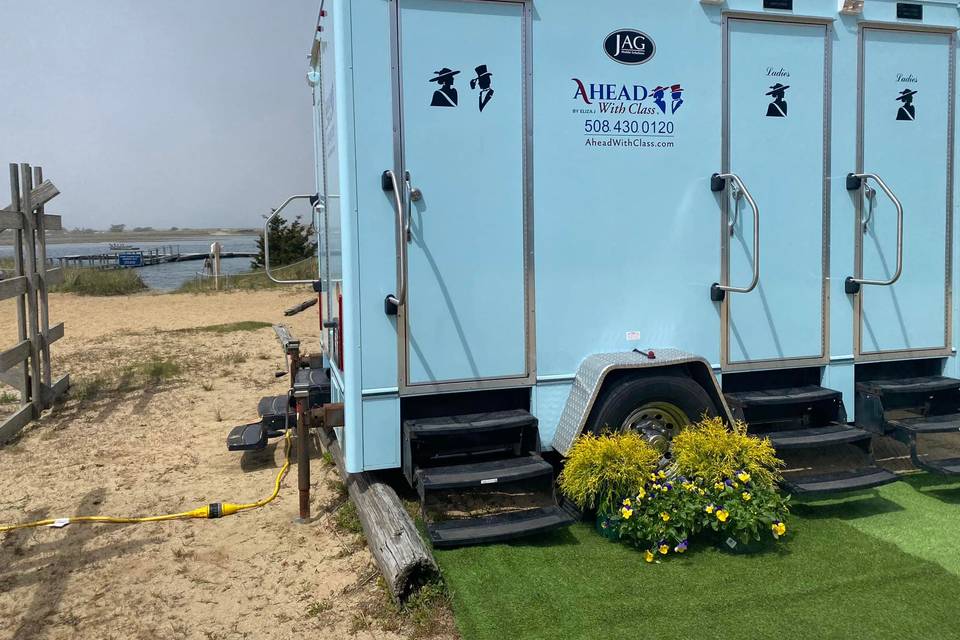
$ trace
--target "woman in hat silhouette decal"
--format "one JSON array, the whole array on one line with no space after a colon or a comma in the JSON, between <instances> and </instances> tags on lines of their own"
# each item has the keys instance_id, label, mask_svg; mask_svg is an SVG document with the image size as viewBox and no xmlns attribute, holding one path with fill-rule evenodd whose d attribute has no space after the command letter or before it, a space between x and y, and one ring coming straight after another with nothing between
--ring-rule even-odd
<instances>
[{"instance_id":1,"label":"woman in hat silhouette decal","mask_svg":"<svg viewBox=\"0 0 960 640\"><path fill-rule=\"evenodd\" d=\"M485 107L490 101L494 95L494 91L491 87L491 79L492 75L487 69L487 65L483 64L475 68L477 77L470 80L470 88L474 89L479 85L480 91L478 98L479 110L482 112Z\"/></svg>"},{"instance_id":2,"label":"woman in hat silhouette decal","mask_svg":"<svg viewBox=\"0 0 960 640\"><path fill-rule=\"evenodd\" d=\"M903 102L902 106L898 109L897 118L898 121L911 121L915 120L915 107L913 104L913 96L918 92L910 89L903 89L900 93L896 100Z\"/></svg>"},{"instance_id":3,"label":"woman in hat silhouette decal","mask_svg":"<svg viewBox=\"0 0 960 640\"><path fill-rule=\"evenodd\" d=\"M765 95L773 98L773 102L769 105L766 113L767 117L787 117L788 103L784 100L785 92L790 86L779 83L774 84Z\"/></svg>"},{"instance_id":4,"label":"woman in hat silhouette decal","mask_svg":"<svg viewBox=\"0 0 960 640\"><path fill-rule=\"evenodd\" d=\"M435 77L430 79L430 82L436 82L441 86L434 92L431 103L432 107L456 107L458 104L458 92L453 86L454 76L460 73L460 71L454 71L445 67L440 70L434 72Z\"/></svg>"}]
</instances>

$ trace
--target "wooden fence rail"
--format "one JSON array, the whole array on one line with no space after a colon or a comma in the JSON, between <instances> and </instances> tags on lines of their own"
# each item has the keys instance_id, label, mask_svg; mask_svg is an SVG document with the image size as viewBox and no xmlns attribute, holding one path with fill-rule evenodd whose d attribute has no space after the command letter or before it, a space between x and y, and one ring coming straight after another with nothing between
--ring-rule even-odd
<instances>
[{"instance_id":1,"label":"wooden fence rail","mask_svg":"<svg viewBox=\"0 0 960 640\"><path fill-rule=\"evenodd\" d=\"M21 408L0 424L0 444L6 442L57 400L70 387L68 374L53 383L50 358L50 345L64 336L64 324L49 326L48 288L63 281L63 269L47 269L46 231L62 229L61 216L44 213L44 206L60 193L52 182L43 179L42 168L23 164L10 164L10 182L11 204L0 210L0 230L11 229L14 233L14 275L0 280L0 301L15 298L17 307L18 342L12 347L0 350L0 380L20 390Z\"/></svg>"}]
</instances>

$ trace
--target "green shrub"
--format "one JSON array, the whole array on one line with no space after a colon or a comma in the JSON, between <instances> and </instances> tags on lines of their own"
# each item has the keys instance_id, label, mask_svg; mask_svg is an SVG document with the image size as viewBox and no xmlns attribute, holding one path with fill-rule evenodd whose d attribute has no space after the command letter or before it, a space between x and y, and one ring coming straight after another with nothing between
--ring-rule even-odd
<instances>
[{"instance_id":1,"label":"green shrub","mask_svg":"<svg viewBox=\"0 0 960 640\"><path fill-rule=\"evenodd\" d=\"M686 551L692 539L704 532L721 539L732 538L737 544L747 544L772 538L779 540L786 532L789 498L780 494L777 484L781 463L768 440L749 435L744 424L738 422L729 429L720 417L703 420L678 434L673 441L673 462L669 469L646 475L641 485L629 493L623 492L615 508L604 513L599 525L608 531L608 537L618 538L644 550L646 561L652 562L659 557Z\"/></svg>"},{"instance_id":2,"label":"green shrub","mask_svg":"<svg viewBox=\"0 0 960 640\"><path fill-rule=\"evenodd\" d=\"M66 269L63 283L50 290L88 296L108 296L129 295L143 291L148 288L136 271L131 269L114 269L110 270L88 269Z\"/></svg>"},{"instance_id":3,"label":"green shrub","mask_svg":"<svg viewBox=\"0 0 960 640\"><path fill-rule=\"evenodd\" d=\"M230 290L255 290L268 289L284 285L279 285L268 278L265 271L259 270L245 272L221 277L219 291ZM279 279L292 280L315 280L318 276L318 261L312 258L290 265L270 269L271 273ZM177 289L175 293L216 293L213 278L206 277L185 282Z\"/></svg>"},{"instance_id":4,"label":"green shrub","mask_svg":"<svg viewBox=\"0 0 960 640\"><path fill-rule=\"evenodd\" d=\"M661 455L636 432L629 431L622 433L608 434L597 436L586 434L579 437L569 452L564 468L559 478L559 485L562 492L582 509L597 509L600 514L610 514L625 496L634 495L643 485L647 478L656 468Z\"/></svg>"},{"instance_id":5,"label":"green shrub","mask_svg":"<svg viewBox=\"0 0 960 640\"><path fill-rule=\"evenodd\" d=\"M732 478L739 472L747 472L755 485L774 486L780 479L779 469L784 465L776 456L774 448L768 439L755 437L747 434L747 425L738 421L731 428L719 417L704 420L683 430L674 437L672 444L673 470L676 475L702 479L707 486Z\"/></svg>"}]
</instances>

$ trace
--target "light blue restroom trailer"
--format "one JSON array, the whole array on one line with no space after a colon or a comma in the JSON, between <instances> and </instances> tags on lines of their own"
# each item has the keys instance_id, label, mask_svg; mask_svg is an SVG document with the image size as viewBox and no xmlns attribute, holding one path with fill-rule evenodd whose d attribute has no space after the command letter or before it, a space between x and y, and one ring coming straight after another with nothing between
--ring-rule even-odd
<instances>
[{"instance_id":1,"label":"light blue restroom trailer","mask_svg":"<svg viewBox=\"0 0 960 640\"><path fill-rule=\"evenodd\" d=\"M906 460L935 473L959 474L960 388L954 339L955 80L957 1L820 0L326 0L321 9L308 77L313 88L326 354L334 400L345 403L345 425L339 432L349 472L401 469L422 497L434 545L453 545L497 540L566 524L570 517L553 499L553 469L583 430L637 429L669 455L669 437L704 413L746 420L754 432L768 435L788 464L787 485L798 496L878 486L897 479L891 469ZM475 499L500 500L504 511L461 520L435 517L442 506ZM546 498L524 503L532 482Z\"/></svg>"}]
</instances>

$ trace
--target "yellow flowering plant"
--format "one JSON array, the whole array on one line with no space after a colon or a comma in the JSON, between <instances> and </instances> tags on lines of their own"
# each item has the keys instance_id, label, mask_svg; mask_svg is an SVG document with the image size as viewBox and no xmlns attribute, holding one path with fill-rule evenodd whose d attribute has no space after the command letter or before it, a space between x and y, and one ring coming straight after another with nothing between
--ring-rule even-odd
<instances>
[{"instance_id":1,"label":"yellow flowering plant","mask_svg":"<svg viewBox=\"0 0 960 640\"><path fill-rule=\"evenodd\" d=\"M623 498L619 512L609 518L609 525L619 539L647 552L644 557L649 562L672 553L683 553L687 550L690 538L702 529L701 505L706 493L700 483L682 478L672 478L662 471L649 475L646 484L633 495Z\"/></svg>"},{"instance_id":2,"label":"yellow flowering plant","mask_svg":"<svg viewBox=\"0 0 960 640\"><path fill-rule=\"evenodd\" d=\"M623 498L634 496L644 488L645 480L655 473L661 455L635 431L598 435L586 434L579 437L571 449L559 478L559 486L562 493L582 509L595 509L601 517L623 513Z\"/></svg>"},{"instance_id":3,"label":"yellow flowering plant","mask_svg":"<svg viewBox=\"0 0 960 640\"><path fill-rule=\"evenodd\" d=\"M645 561L652 562L671 554L685 552L691 540L702 534L725 541L731 538L741 545L765 539L781 539L786 534L789 497L781 494L778 487L780 462L768 440L749 435L743 422L729 428L721 419L706 419L682 432L673 440L673 458L669 468L649 471L639 488L621 494L603 520L605 536L619 539L645 551Z\"/></svg>"},{"instance_id":4,"label":"yellow flowering plant","mask_svg":"<svg viewBox=\"0 0 960 640\"><path fill-rule=\"evenodd\" d=\"M720 417L706 418L686 428L676 435L672 441L673 471L678 475L701 479L710 487L730 481L743 485L750 483L755 487L774 488L781 478L779 470L784 464L776 455L773 447L768 438L760 438L747 433L747 424L737 420L730 428Z\"/></svg>"},{"instance_id":5,"label":"yellow flowering plant","mask_svg":"<svg viewBox=\"0 0 960 640\"><path fill-rule=\"evenodd\" d=\"M776 486L765 486L754 484L749 477L745 483L738 475L748 476L746 472L740 472L711 487L704 497L707 502L702 515L704 527L743 544L762 540L766 531L771 531L774 538L781 538L786 532L786 526L783 522L788 514L789 497L781 495Z\"/></svg>"}]
</instances>

